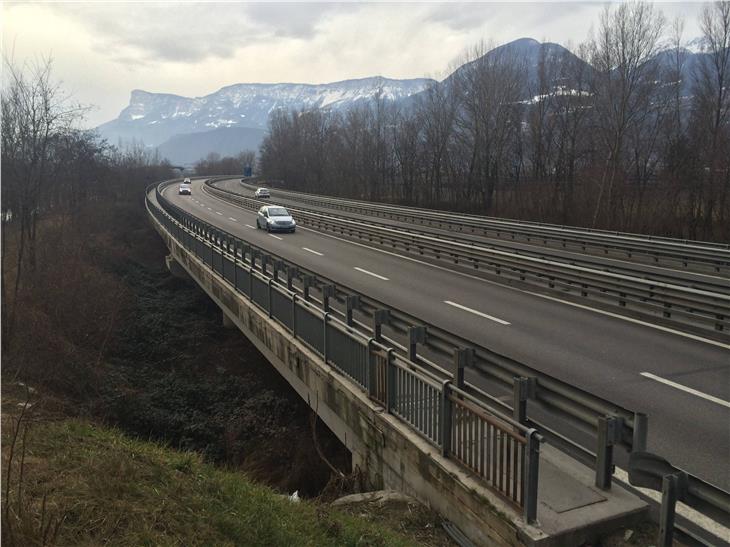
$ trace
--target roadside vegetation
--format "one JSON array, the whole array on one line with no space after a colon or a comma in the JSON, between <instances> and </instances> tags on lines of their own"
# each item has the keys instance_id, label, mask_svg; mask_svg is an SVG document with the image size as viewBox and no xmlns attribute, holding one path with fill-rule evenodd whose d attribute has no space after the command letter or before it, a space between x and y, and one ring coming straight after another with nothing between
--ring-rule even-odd
<instances>
[{"instance_id":1,"label":"roadside vegetation","mask_svg":"<svg viewBox=\"0 0 730 547\"><path fill-rule=\"evenodd\" d=\"M310 545L314 546L379 545L414 545L407 538L376 524L323 505L302 500L296 503L266 487L253 482L243 473L213 467L197 452L176 450L157 444L133 439L119 430L98 425L83 419L58 419L33 407L44 403L36 397L25 398L22 388L14 392L5 391L3 399L3 442L5 461L14 456L4 473L3 545L220 545Z\"/></svg>"},{"instance_id":2,"label":"roadside vegetation","mask_svg":"<svg viewBox=\"0 0 730 547\"><path fill-rule=\"evenodd\" d=\"M627 2L607 6L588 41L558 55L546 46L535 60L516 50L493 49L493 44L481 44L464 55L449 78L408 102L395 104L384 98L343 113L319 109L300 112L275 111L270 119L268 133L261 147L260 168L263 177L284 180L289 189L529 220L692 239L730 241L730 1L709 3L699 21L705 54L693 69L689 66L682 21L667 21L655 4L644 2Z\"/></svg>"}]
</instances>

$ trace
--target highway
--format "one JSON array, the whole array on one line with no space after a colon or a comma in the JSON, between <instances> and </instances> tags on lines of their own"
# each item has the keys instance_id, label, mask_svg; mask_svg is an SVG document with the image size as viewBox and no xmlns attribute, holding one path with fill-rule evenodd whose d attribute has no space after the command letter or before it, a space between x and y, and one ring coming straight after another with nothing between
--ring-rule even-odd
<instances>
[{"instance_id":1,"label":"highway","mask_svg":"<svg viewBox=\"0 0 730 547\"><path fill-rule=\"evenodd\" d=\"M638 321L545 295L510 287L383 250L300 227L296 234L271 234L255 229L255 213L206 194L196 179L192 196L178 196L173 185L165 191L164 198L198 217L264 249L437 326L630 409L649 414L649 450L669 458L673 463L724 489L730 489L730 371L730 345Z\"/></svg>"}]
</instances>

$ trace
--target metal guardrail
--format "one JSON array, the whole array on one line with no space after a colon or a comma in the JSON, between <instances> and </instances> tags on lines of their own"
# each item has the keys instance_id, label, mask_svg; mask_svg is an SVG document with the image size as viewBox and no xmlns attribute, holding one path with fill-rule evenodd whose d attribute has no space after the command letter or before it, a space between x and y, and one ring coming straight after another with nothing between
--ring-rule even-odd
<instances>
[{"instance_id":1,"label":"metal guardrail","mask_svg":"<svg viewBox=\"0 0 730 547\"><path fill-rule=\"evenodd\" d=\"M659 542L660 547L670 547L673 543L673 533L675 525L675 507L677 501L682 501L706 515L720 522L724 520L726 525L730 510L730 494L705 482L681 469L675 467L668 461L651 453L638 451L630 454L629 471L629 480L632 485L651 489L662 492L662 502L660 515Z\"/></svg>"},{"instance_id":2,"label":"metal guardrail","mask_svg":"<svg viewBox=\"0 0 730 547\"><path fill-rule=\"evenodd\" d=\"M406 252L420 257L449 263L472 272L481 272L511 281L554 291L577 298L584 298L603 305L620 308L645 316L674 322L703 331L723 334L730 331L730 294L711 291L590 268L453 241L448 241L429 235L404 232L396 229L290 208L299 222L315 229ZM204 186L206 191L219 198L252 209L260 208L261 202L211 185L217 179L210 179Z\"/></svg>"},{"instance_id":3,"label":"metal guardrail","mask_svg":"<svg viewBox=\"0 0 730 547\"><path fill-rule=\"evenodd\" d=\"M525 474L517 491L524 494L530 466L535 466L533 477L538 471L539 433L558 446L595 468L597 487L610 488L612 475L614 446L621 446L631 453L643 453L646 449L648 422L646 415L633 412L504 356L437 328L332 281L273 256L250 244L222 231L164 200L157 189L157 198L169 213L178 218L180 232L204 248L214 244L230 251L243 262L248 261L252 272L258 259L263 272L273 269L272 278L276 281L283 271L286 275L286 287L304 295L304 300L320 303L331 317L343 317L345 325L355 327L361 333L368 332L369 326L353 316L354 309L372 327L372 336L368 338L367 366L363 369L361 359L352 360L357 366L345 365L337 368L368 391L370 398L381 403L394 414L397 394L393 377L400 362L419 371L427 388L419 384L421 398L402 408L400 417L411 423L421 435L433 442L429 435L435 431L445 453L489 481L498 480L497 472L490 471L494 465L493 459L470 456L467 447L484 444L483 452L497 458L499 470L517 452L518 464L511 467ZM478 426L481 417L462 418L469 413L460 409L472 400L478 402L498 419L498 423L519 424L535 436L523 435L527 445L518 439L509 449L500 443L501 463L488 434L488 419ZM693 478L694 488L698 495L685 500L689 505L723 523L730 522L729 494L697 478ZM527 416L527 402L596 437L596 453L586 449L547 426ZM492 385L511 390L513 395L512 407L464 380L464 368L475 370ZM431 418L424 419L425 409L433 409L436 404L429 393L441 382L440 426L428 425ZM319 343L318 329L304 326L301 337L312 347ZM522 507L525 513L531 513L536 498L511 500ZM295 307L289 315L281 315L278 320L286 326L300 308ZM453 359L451 374L443 366ZM321 301L311 295L310 291L320 291ZM495 487L504 495L505 481Z\"/></svg>"},{"instance_id":4,"label":"metal guardrail","mask_svg":"<svg viewBox=\"0 0 730 547\"><path fill-rule=\"evenodd\" d=\"M276 189L274 192L303 203L345 211L476 235L540 244L545 246L554 245L566 249L572 248L605 256L612 252L631 259L642 255L654 263L682 267L691 270L697 267L730 276L730 245L721 243L705 242L585 228L574 228L553 224L513 220L411 207L369 203L363 201L308 194L289 190Z\"/></svg>"},{"instance_id":5,"label":"metal guardrail","mask_svg":"<svg viewBox=\"0 0 730 547\"><path fill-rule=\"evenodd\" d=\"M373 399L384 404L386 411L410 426L430 443L440 448L442 454L470 470L524 515L527 522L535 522L537 511L537 493L539 466L539 445L542 439L537 431L506 416L469 394L451 386L449 380L439 383L433 373L396 353L395 349L384 344L385 338L377 339L361 332L351 319L342 322L331 310L327 298L321 303L311 298L306 284L302 290L293 287L290 277L285 284L278 281L278 268L269 273L269 261L259 250L168 203L156 188L159 208L146 195L146 205L149 212L179 244L199 258L217 274L319 355L330 365L349 378ZM473 463L477 461L490 462L489 472ZM471 423L486 423L489 427L471 430Z\"/></svg>"}]
</instances>

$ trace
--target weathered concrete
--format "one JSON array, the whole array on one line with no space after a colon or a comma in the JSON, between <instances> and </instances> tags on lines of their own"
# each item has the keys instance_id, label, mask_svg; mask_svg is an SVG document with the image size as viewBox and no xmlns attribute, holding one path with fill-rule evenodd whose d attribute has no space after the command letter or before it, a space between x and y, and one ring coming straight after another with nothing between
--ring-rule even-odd
<instances>
[{"instance_id":1,"label":"weathered concrete","mask_svg":"<svg viewBox=\"0 0 730 547\"><path fill-rule=\"evenodd\" d=\"M539 501L537 526L527 525L510 504L455 462L443 457L439 450L371 400L356 385L335 370L239 293L183 248L160 226L155 223L175 260L223 310L224 315L244 333L353 454L353 466L358 466L373 489L392 489L411 496L430 507L455 524L477 545L578 545L606 528L632 522L645 511L645 505L627 493L601 492L593 488L590 470L548 448L544 449L541 459L541 487L549 489L549 496L542 492ZM567 498L554 495L558 488Z\"/></svg>"}]
</instances>

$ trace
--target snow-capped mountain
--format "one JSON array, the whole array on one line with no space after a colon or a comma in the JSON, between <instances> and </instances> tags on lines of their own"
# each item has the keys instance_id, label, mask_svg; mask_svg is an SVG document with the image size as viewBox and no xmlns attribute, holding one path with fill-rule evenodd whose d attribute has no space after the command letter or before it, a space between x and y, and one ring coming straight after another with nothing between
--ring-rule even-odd
<instances>
[{"instance_id":1,"label":"snow-capped mountain","mask_svg":"<svg viewBox=\"0 0 730 547\"><path fill-rule=\"evenodd\" d=\"M397 100L418 93L434 82L429 79L394 80L381 77L372 77L318 85L281 83L277 84L237 84L225 87L209 95L193 98L135 90L131 94L130 104L121 112L119 117L98 127L99 132L114 145L119 141L142 141L148 146L158 146L174 136L210 131L221 128L241 127L265 130L270 113L277 109L289 110L294 109L326 108L336 110L346 110L364 101L373 100L378 94L386 100Z\"/></svg>"}]
</instances>

